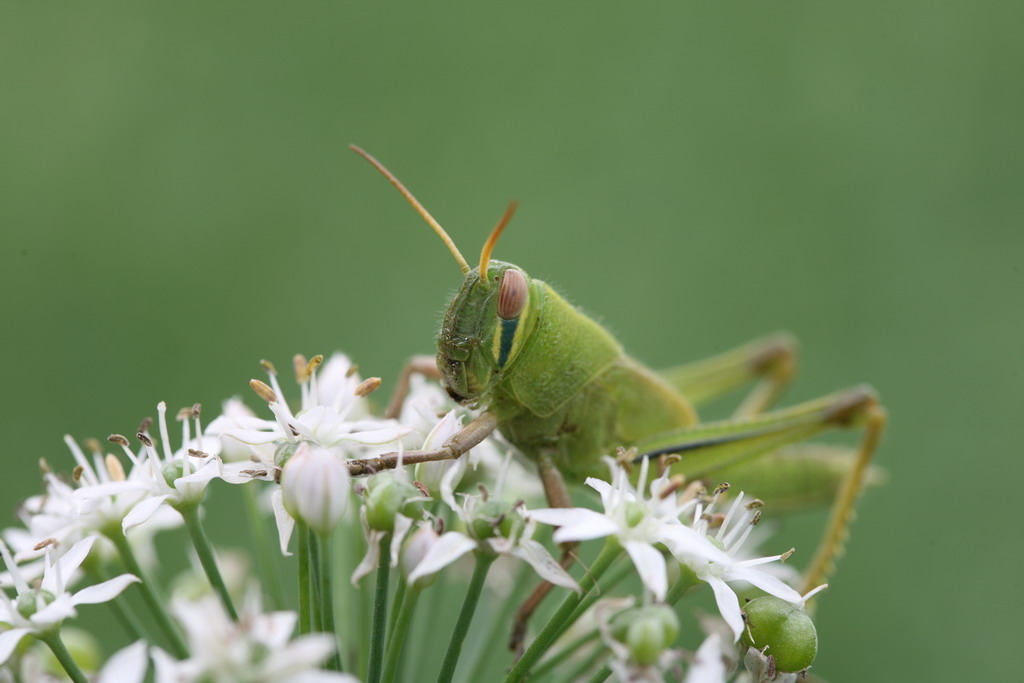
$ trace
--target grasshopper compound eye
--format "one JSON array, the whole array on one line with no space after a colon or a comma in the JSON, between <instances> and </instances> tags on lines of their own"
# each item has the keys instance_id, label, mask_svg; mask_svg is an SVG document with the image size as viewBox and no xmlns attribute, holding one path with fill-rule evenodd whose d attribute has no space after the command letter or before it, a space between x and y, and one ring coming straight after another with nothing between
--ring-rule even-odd
<instances>
[{"instance_id":1,"label":"grasshopper compound eye","mask_svg":"<svg viewBox=\"0 0 1024 683\"><path fill-rule=\"evenodd\" d=\"M504 271L498 294L497 313L503 319L508 320L518 317L524 308L528 295L525 277L520 270L510 268Z\"/></svg>"}]
</instances>

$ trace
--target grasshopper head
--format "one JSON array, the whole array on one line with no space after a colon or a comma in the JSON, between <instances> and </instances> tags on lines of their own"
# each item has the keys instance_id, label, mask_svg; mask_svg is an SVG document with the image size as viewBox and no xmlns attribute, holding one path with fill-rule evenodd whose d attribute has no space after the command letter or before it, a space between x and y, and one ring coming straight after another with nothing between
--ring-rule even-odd
<instances>
[{"instance_id":1,"label":"grasshopper head","mask_svg":"<svg viewBox=\"0 0 1024 683\"><path fill-rule=\"evenodd\" d=\"M516 209L516 202L511 202L501 219L492 231L482 250L479 268L471 268L454 243L441 226L399 180L378 161L359 147L350 144L351 149L364 158L395 186L446 245L465 276L463 284L448 309L438 339L438 365L445 388L454 399L460 402L474 401L483 395L517 355L536 318L535 306L529 306L535 290L529 277L520 269L510 264L489 260L494 245Z\"/></svg>"},{"instance_id":2,"label":"grasshopper head","mask_svg":"<svg viewBox=\"0 0 1024 683\"><path fill-rule=\"evenodd\" d=\"M480 269L472 269L466 274L463 284L447 309L437 341L438 349L437 362L445 389L453 399L464 403L480 399L514 360L533 327L537 311L530 301L535 298L533 282L526 273L514 265L491 260L485 280L480 278Z\"/></svg>"}]
</instances>

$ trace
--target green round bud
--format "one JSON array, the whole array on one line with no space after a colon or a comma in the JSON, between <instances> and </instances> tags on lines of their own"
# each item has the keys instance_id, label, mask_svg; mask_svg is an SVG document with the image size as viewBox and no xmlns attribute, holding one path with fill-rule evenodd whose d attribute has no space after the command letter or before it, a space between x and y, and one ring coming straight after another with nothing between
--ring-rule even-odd
<instances>
[{"instance_id":1,"label":"green round bud","mask_svg":"<svg viewBox=\"0 0 1024 683\"><path fill-rule=\"evenodd\" d=\"M409 517L416 517L415 510L418 503L406 503L407 500L421 495L416 487L387 473L383 473L374 476L370 483L365 502L365 508L369 527L376 530L390 532L394 530L394 523L396 514L401 513Z\"/></svg>"},{"instance_id":2,"label":"green round bud","mask_svg":"<svg viewBox=\"0 0 1024 683\"><path fill-rule=\"evenodd\" d=\"M167 484L173 488L175 480L184 476L183 463L179 460L174 460L165 464L162 469L163 476Z\"/></svg>"},{"instance_id":3,"label":"green round bud","mask_svg":"<svg viewBox=\"0 0 1024 683\"><path fill-rule=\"evenodd\" d=\"M815 659L817 650L817 638L815 626L810 618L802 608L774 596L764 596L751 600L744 608L747 624L742 636L745 645L764 651L766 656L773 656L777 670L788 673L799 672L809 667Z\"/></svg>"},{"instance_id":4,"label":"green round bud","mask_svg":"<svg viewBox=\"0 0 1024 683\"><path fill-rule=\"evenodd\" d=\"M510 538L520 518L513 510L510 504L492 499L482 504L474 510L472 519L468 526L468 530L471 536L479 541L499 535L505 538Z\"/></svg>"},{"instance_id":5,"label":"green round bud","mask_svg":"<svg viewBox=\"0 0 1024 683\"><path fill-rule=\"evenodd\" d=\"M298 445L298 444L287 442L277 448L274 455L274 465L282 469L294 453Z\"/></svg>"},{"instance_id":6,"label":"green round bud","mask_svg":"<svg viewBox=\"0 0 1024 683\"><path fill-rule=\"evenodd\" d=\"M647 607L631 608L619 613L612 618L611 627L613 637L627 646L635 662L643 667L657 663L659 656L673 645L678 635L679 627L678 618L672 609L664 605L652 605Z\"/></svg>"},{"instance_id":7,"label":"green round bud","mask_svg":"<svg viewBox=\"0 0 1024 683\"><path fill-rule=\"evenodd\" d=\"M627 526L631 528L637 526L644 518L647 513L647 509L641 502L631 501L626 504L626 512L625 519Z\"/></svg>"},{"instance_id":8,"label":"green round bud","mask_svg":"<svg viewBox=\"0 0 1024 683\"><path fill-rule=\"evenodd\" d=\"M37 590L31 590L17 597L16 607L20 615L28 620L38 611L37 607L37 596L42 596L43 607L54 602L55 596L48 591L39 589Z\"/></svg>"}]
</instances>

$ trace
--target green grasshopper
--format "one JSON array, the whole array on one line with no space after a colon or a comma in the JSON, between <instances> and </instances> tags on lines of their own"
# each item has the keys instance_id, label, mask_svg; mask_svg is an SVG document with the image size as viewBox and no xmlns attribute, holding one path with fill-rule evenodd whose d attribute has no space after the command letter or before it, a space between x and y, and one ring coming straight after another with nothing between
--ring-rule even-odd
<instances>
[{"instance_id":1,"label":"green grasshopper","mask_svg":"<svg viewBox=\"0 0 1024 683\"><path fill-rule=\"evenodd\" d=\"M606 474L600 457L623 447L633 448L641 457L670 457L672 474L695 480L711 477L749 483L771 504L788 509L832 500L832 513L818 549L805 574L805 592L825 581L843 548L854 507L885 424L885 414L870 386L859 386L786 409L766 412L795 373L795 344L786 336L774 335L706 360L656 373L629 356L606 329L566 301L552 287L512 264L491 260L491 252L516 208L513 201L486 241L478 268L471 268L446 232L396 177L364 150L351 146L394 185L443 240L463 271L464 281L447 310L437 340L437 356L414 357L402 372L387 414L396 416L407 391L411 373L420 373L440 380L452 399L485 410L439 450L406 452L402 461L410 463L457 458L496 429L537 466L550 506L570 506L566 481L582 482L585 477ZM756 383L731 420L700 422L694 407L750 382ZM862 428L862 442L853 453L815 445L791 446L833 427ZM396 454L351 463L350 471L356 475L395 465ZM513 643L521 639L526 620L549 587L537 590L521 609Z\"/></svg>"}]
</instances>

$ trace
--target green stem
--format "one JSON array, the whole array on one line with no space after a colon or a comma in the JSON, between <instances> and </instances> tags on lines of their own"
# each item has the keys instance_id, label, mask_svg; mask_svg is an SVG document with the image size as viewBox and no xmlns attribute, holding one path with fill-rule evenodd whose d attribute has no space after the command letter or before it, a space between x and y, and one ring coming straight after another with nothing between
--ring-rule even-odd
<instances>
[{"instance_id":1,"label":"green stem","mask_svg":"<svg viewBox=\"0 0 1024 683\"><path fill-rule=\"evenodd\" d=\"M107 603L126 633L133 641L141 639L152 641L151 637L129 604L119 596ZM91 554L83 566L94 580L95 583L101 583L111 578L98 561L94 562Z\"/></svg>"},{"instance_id":2,"label":"green stem","mask_svg":"<svg viewBox=\"0 0 1024 683\"><path fill-rule=\"evenodd\" d=\"M89 680L82 671L77 664L63 642L60 636L59 630L56 629L51 631L43 633L38 636L40 640L47 644L70 678L75 683L89 683Z\"/></svg>"},{"instance_id":3,"label":"green stem","mask_svg":"<svg viewBox=\"0 0 1024 683\"><path fill-rule=\"evenodd\" d=\"M673 605L684 596L685 593L702 582L696 575L694 571L687 566L680 564L680 576L667 593L665 602L669 605Z\"/></svg>"},{"instance_id":4,"label":"green stem","mask_svg":"<svg viewBox=\"0 0 1024 683\"><path fill-rule=\"evenodd\" d=\"M446 653L438 679L438 683L447 683L452 680L461 652L463 643L470 626L488 572L492 563L496 559L496 555L477 552L474 570L461 610Z\"/></svg>"},{"instance_id":5,"label":"green stem","mask_svg":"<svg viewBox=\"0 0 1024 683\"><path fill-rule=\"evenodd\" d=\"M416 586L408 586L404 596L392 637L387 645L382 680L386 683L392 683L395 679L398 670L398 666L405 639L415 606L422 589Z\"/></svg>"},{"instance_id":6,"label":"green stem","mask_svg":"<svg viewBox=\"0 0 1024 683\"><path fill-rule=\"evenodd\" d=\"M108 603L116 618L126 633L133 642L140 639L144 639L148 641L152 640L136 616L126 604L116 598Z\"/></svg>"},{"instance_id":7,"label":"green stem","mask_svg":"<svg viewBox=\"0 0 1024 683\"><path fill-rule=\"evenodd\" d=\"M226 585L217 565L212 546L202 524L199 513L199 506L195 504L188 504L175 507L183 516L190 536L206 575L212 586L219 596L232 620L238 622L238 616Z\"/></svg>"},{"instance_id":8,"label":"green stem","mask_svg":"<svg viewBox=\"0 0 1024 683\"><path fill-rule=\"evenodd\" d=\"M324 631L322 608L323 604L320 592L320 558L319 545L315 534L308 526L304 526L304 531L307 536L307 544L309 555L309 562L308 566L309 572L310 599L312 608L311 627L313 631Z\"/></svg>"},{"instance_id":9,"label":"green stem","mask_svg":"<svg viewBox=\"0 0 1024 683\"><path fill-rule=\"evenodd\" d=\"M310 560L309 535L304 524L296 521L295 530L298 537L298 582L299 624L300 634L308 634L314 629L310 610L311 606L310 583Z\"/></svg>"},{"instance_id":10,"label":"green stem","mask_svg":"<svg viewBox=\"0 0 1024 683\"><path fill-rule=\"evenodd\" d=\"M268 592L272 609L277 610L283 609L285 602L282 584L277 562L277 550L273 546L266 532L264 521L259 505L257 486L251 482L242 486L250 528L250 534L261 559L260 568L264 576L263 584Z\"/></svg>"},{"instance_id":11,"label":"green stem","mask_svg":"<svg viewBox=\"0 0 1024 683\"><path fill-rule=\"evenodd\" d=\"M322 602L322 614L323 630L330 635L335 647L334 652L327 661L328 670L342 671L342 665L338 645L335 622L335 609L333 589L333 582L331 564L331 552L330 533L318 536L319 560L320 595Z\"/></svg>"},{"instance_id":12,"label":"green stem","mask_svg":"<svg viewBox=\"0 0 1024 683\"><path fill-rule=\"evenodd\" d=\"M589 680L588 683L603 683L612 673L611 669L609 665L605 664L602 668L597 671Z\"/></svg>"},{"instance_id":13,"label":"green stem","mask_svg":"<svg viewBox=\"0 0 1024 683\"><path fill-rule=\"evenodd\" d=\"M390 534L386 534L380 539L381 549L376 576L371 634L371 639L368 676L367 683L379 683L383 662L385 635L388 623L387 612L388 593L390 574L390 555L386 551L389 546ZM405 586L405 581L399 583L392 609L401 603L402 597L399 593ZM390 622L392 627L396 621L394 613Z\"/></svg>"},{"instance_id":14,"label":"green stem","mask_svg":"<svg viewBox=\"0 0 1024 683\"><path fill-rule=\"evenodd\" d=\"M394 628L398 619L398 615L405 593L407 585L404 580L400 580L397 584L393 595L391 599L391 606L388 619L387 638L388 643L393 636Z\"/></svg>"},{"instance_id":15,"label":"green stem","mask_svg":"<svg viewBox=\"0 0 1024 683\"><path fill-rule=\"evenodd\" d=\"M487 633L479 642L475 652L474 663L466 680L471 681L485 680L485 673L495 661L493 644L501 637L501 631L510 621L517 603L524 595L530 584L526 579L531 569L524 562L519 568L511 583L511 588L500 606L490 617L490 628L486 629Z\"/></svg>"},{"instance_id":16,"label":"green stem","mask_svg":"<svg viewBox=\"0 0 1024 683\"><path fill-rule=\"evenodd\" d=\"M183 637L174 623L161 597L156 591L154 583L138 562L128 540L119 527L108 533L107 537L113 542L126 569L140 579L139 587L148 606L161 629L168 640L172 651L180 659L186 659L189 653L188 648Z\"/></svg>"},{"instance_id":17,"label":"green stem","mask_svg":"<svg viewBox=\"0 0 1024 683\"><path fill-rule=\"evenodd\" d=\"M597 590L593 590L586 594L570 616L565 625L559 634L559 636L572 624L576 622L597 600L603 597L607 597L609 591L610 591L628 576L635 574L635 568L632 562L625 562L607 580L596 585Z\"/></svg>"},{"instance_id":18,"label":"green stem","mask_svg":"<svg viewBox=\"0 0 1024 683\"><path fill-rule=\"evenodd\" d=\"M585 595L591 590L596 582L620 553L622 548L615 539L610 537L588 572L580 582L582 594L571 593L505 678L506 683L518 682L524 679L532 667L547 650L560 632L570 624L568 620Z\"/></svg>"}]
</instances>

